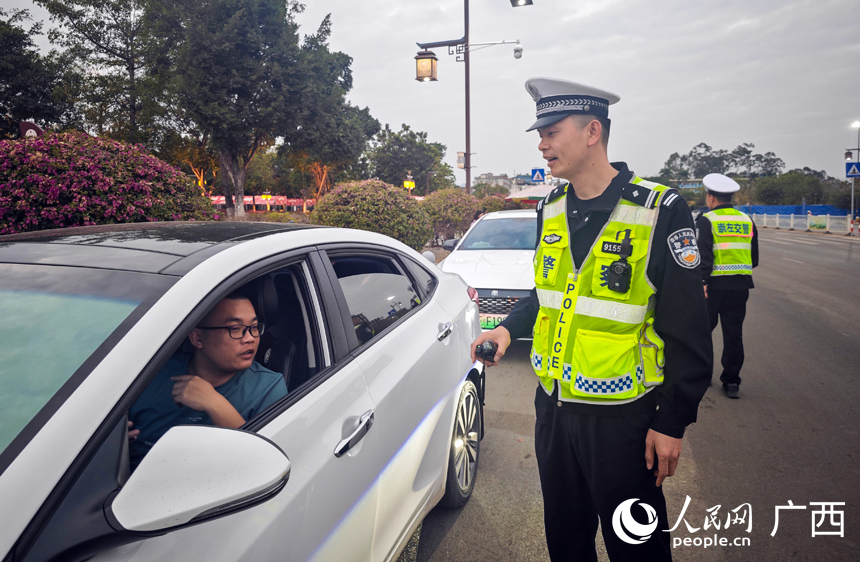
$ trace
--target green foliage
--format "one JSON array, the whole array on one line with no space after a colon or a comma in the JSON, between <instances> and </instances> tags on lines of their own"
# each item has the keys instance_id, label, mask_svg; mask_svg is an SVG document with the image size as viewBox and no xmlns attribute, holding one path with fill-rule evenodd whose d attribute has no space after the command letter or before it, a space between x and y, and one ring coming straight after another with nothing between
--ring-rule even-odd
<instances>
[{"instance_id":1,"label":"green foliage","mask_svg":"<svg viewBox=\"0 0 860 562\"><path fill-rule=\"evenodd\" d=\"M246 213L242 220L252 222L267 222L288 223L311 224L310 218L305 214L301 212L289 212L272 211L268 212L256 212Z\"/></svg>"},{"instance_id":2,"label":"green foliage","mask_svg":"<svg viewBox=\"0 0 860 562\"><path fill-rule=\"evenodd\" d=\"M280 150L281 155L286 155L291 166L311 174L314 179L314 193L317 198L327 189L331 182L330 175L348 167L360 157L372 136L380 130L379 122L371 116L367 108L360 109L349 104L344 97L351 86L351 57L341 52L331 52L327 44L331 31L331 23L328 15L323 21L316 35L307 38L303 47L307 75L315 78L313 95L304 97L304 125L289 134Z\"/></svg>"},{"instance_id":3,"label":"green foliage","mask_svg":"<svg viewBox=\"0 0 860 562\"><path fill-rule=\"evenodd\" d=\"M499 196L492 195L484 197L480 200L481 208L485 210L486 213L500 211L505 209L506 202L504 198Z\"/></svg>"},{"instance_id":4,"label":"green foliage","mask_svg":"<svg viewBox=\"0 0 860 562\"><path fill-rule=\"evenodd\" d=\"M64 124L75 117L72 102L72 93L81 79L68 64L65 57L55 52L46 57L40 55L33 40L42 30L40 24L35 24L28 31L19 25L30 17L27 11L13 11L9 16L0 8L0 137L15 138L19 135L19 121L33 121L45 127L58 124L62 128Z\"/></svg>"},{"instance_id":5,"label":"green foliage","mask_svg":"<svg viewBox=\"0 0 860 562\"><path fill-rule=\"evenodd\" d=\"M473 220L475 211L481 208L481 204L473 195L466 194L464 190L455 188L456 189L446 189L431 193L420 203L430 219L435 238L449 239L453 238L467 230Z\"/></svg>"},{"instance_id":6,"label":"green foliage","mask_svg":"<svg viewBox=\"0 0 860 562\"><path fill-rule=\"evenodd\" d=\"M157 36L147 33L147 26L165 10L164 3L144 0L33 0L39 5L47 9L53 21L61 26L49 34L51 41L59 45L88 72L80 102L90 130L100 135L134 143L141 142L152 148L156 147L167 112L163 96L166 77L159 73L168 44L175 42L176 38L163 36L166 26L160 26L161 34Z\"/></svg>"},{"instance_id":7,"label":"green foliage","mask_svg":"<svg viewBox=\"0 0 860 562\"><path fill-rule=\"evenodd\" d=\"M477 198L481 198L492 195L502 196L503 198L510 194L510 190L503 186L493 184L479 183L472 187L472 194Z\"/></svg>"},{"instance_id":8,"label":"green foliage","mask_svg":"<svg viewBox=\"0 0 860 562\"><path fill-rule=\"evenodd\" d=\"M166 220L204 220L214 216L210 199L202 196L190 178L177 169L148 154L139 146L89 136L83 133L64 133L28 139L0 141L0 234L76 226Z\"/></svg>"},{"instance_id":9,"label":"green foliage","mask_svg":"<svg viewBox=\"0 0 860 562\"><path fill-rule=\"evenodd\" d=\"M768 152L763 155L753 153L754 145L750 143L743 143L730 152L723 149L715 150L705 143L700 143L691 149L687 154L683 155L676 153L671 154L660 171L656 179L665 184L671 180L695 178L701 178L710 173L735 174L749 177L762 176L775 176L781 173L785 166L784 162L773 153Z\"/></svg>"},{"instance_id":10,"label":"green foliage","mask_svg":"<svg viewBox=\"0 0 860 562\"><path fill-rule=\"evenodd\" d=\"M366 180L340 184L317 201L316 206L311 215L311 222L316 224L366 230L380 233L392 237L417 250L421 249L431 237L429 218L417 201L411 198L401 189L377 180Z\"/></svg>"},{"instance_id":11,"label":"green foliage","mask_svg":"<svg viewBox=\"0 0 860 562\"><path fill-rule=\"evenodd\" d=\"M444 145L427 141L427 132L414 131L404 123L400 131L395 132L386 124L385 128L376 135L367 154L371 172L374 177L393 185L401 185L409 172L416 184L413 194L427 194L427 184L430 192L454 186L454 175L450 166L442 162L446 149Z\"/></svg>"},{"instance_id":12,"label":"green foliage","mask_svg":"<svg viewBox=\"0 0 860 562\"><path fill-rule=\"evenodd\" d=\"M845 208L850 205L850 196L847 184L835 178L829 176L823 171L818 171L807 168L793 170L777 177L758 178L754 183L755 201L767 205L800 205L805 200L807 205L822 204L830 204Z\"/></svg>"}]
</instances>

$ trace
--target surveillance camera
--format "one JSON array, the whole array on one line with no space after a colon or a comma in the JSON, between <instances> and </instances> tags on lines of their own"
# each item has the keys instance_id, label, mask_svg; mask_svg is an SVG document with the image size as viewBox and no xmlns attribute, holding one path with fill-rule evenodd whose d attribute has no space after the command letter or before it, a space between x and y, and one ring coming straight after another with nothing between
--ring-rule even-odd
<instances>
[{"instance_id":1,"label":"surveillance camera","mask_svg":"<svg viewBox=\"0 0 860 562\"><path fill-rule=\"evenodd\" d=\"M515 59L519 59L521 58L523 53L523 48L519 45L515 47L513 51Z\"/></svg>"}]
</instances>

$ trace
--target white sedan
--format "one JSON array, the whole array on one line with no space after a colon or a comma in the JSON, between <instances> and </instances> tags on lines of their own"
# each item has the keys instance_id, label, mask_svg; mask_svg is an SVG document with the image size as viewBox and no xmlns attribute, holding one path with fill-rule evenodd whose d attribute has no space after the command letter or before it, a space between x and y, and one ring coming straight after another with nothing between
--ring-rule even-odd
<instances>
[{"instance_id":1,"label":"white sedan","mask_svg":"<svg viewBox=\"0 0 860 562\"><path fill-rule=\"evenodd\" d=\"M529 295L530 291L535 287L533 262L536 243L536 210L515 210L487 213L472 225L461 240L446 241L446 249L454 249L438 266L444 271L458 274L471 286L478 290L482 330L491 330L505 319L519 299Z\"/></svg>"},{"instance_id":2,"label":"white sedan","mask_svg":"<svg viewBox=\"0 0 860 562\"><path fill-rule=\"evenodd\" d=\"M457 275L443 273L407 246L379 234L330 228L250 223L163 223L79 228L0 237L0 307L3 311L0 401L0 556L5 562L61 560L382 561L396 558L427 512L437 504L463 506L474 488L482 426L483 367L470 359L469 345L480 332L476 295ZM237 430L201 425L175 425L157 442L132 473L128 456L128 411L156 373L181 349L189 333L216 303L238 288L250 292L264 329L256 360L284 377L289 392Z\"/></svg>"}]
</instances>

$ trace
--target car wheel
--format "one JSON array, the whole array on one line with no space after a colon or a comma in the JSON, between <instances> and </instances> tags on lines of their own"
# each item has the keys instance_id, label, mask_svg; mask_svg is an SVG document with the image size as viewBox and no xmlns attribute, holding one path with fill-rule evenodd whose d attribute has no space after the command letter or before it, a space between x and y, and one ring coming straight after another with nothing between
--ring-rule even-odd
<instances>
[{"instance_id":1,"label":"car wheel","mask_svg":"<svg viewBox=\"0 0 860 562\"><path fill-rule=\"evenodd\" d=\"M467 380L459 397L449 455L446 490L440 505L450 508L458 508L463 506L472 494L477 473L480 446L481 424L481 406L476 388L472 381Z\"/></svg>"}]
</instances>

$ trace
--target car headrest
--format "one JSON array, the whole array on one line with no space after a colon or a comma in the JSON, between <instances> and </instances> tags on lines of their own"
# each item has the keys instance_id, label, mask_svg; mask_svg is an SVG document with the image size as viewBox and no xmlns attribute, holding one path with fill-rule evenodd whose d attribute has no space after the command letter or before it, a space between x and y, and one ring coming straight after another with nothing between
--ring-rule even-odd
<instances>
[{"instance_id":1,"label":"car headrest","mask_svg":"<svg viewBox=\"0 0 860 562\"><path fill-rule=\"evenodd\" d=\"M265 323L267 327L276 324L279 319L279 309L277 292L272 278L268 276L264 276L257 280L256 287L256 298L257 314L261 321Z\"/></svg>"}]
</instances>

